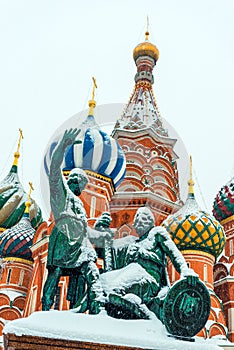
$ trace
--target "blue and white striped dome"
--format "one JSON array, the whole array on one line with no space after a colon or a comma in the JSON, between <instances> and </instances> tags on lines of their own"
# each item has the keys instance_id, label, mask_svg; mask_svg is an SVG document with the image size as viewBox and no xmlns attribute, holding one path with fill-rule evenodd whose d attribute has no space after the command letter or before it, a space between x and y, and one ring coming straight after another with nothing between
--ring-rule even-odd
<instances>
[{"instance_id":1,"label":"blue and white striped dome","mask_svg":"<svg viewBox=\"0 0 234 350\"><path fill-rule=\"evenodd\" d=\"M81 134L78 135L78 139L82 141L82 143L76 143L70 146L66 151L63 163L62 170L71 170L74 168L81 168L85 170L90 170L94 172L105 176L112 179L115 189L120 183L124 177L126 169L126 162L124 153L121 147L116 140L111 137L99 128L94 119L93 116L88 116L86 120L81 127ZM49 166L52 154L58 142L59 141L52 142L44 158L44 165L47 175L49 175ZM79 135L83 134L83 136Z\"/></svg>"}]
</instances>

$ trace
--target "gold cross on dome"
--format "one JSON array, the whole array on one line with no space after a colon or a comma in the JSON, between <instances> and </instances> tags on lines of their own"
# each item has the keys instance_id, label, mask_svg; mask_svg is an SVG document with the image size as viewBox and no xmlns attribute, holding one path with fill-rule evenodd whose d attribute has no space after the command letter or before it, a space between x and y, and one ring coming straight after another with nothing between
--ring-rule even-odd
<instances>
[{"instance_id":1,"label":"gold cross on dome","mask_svg":"<svg viewBox=\"0 0 234 350\"><path fill-rule=\"evenodd\" d=\"M14 154L14 160L13 165L18 166L18 160L20 156L19 150L20 150L21 141L23 138L23 133L21 128L19 128L19 131L20 135L18 140L17 149L15 153Z\"/></svg>"},{"instance_id":2,"label":"gold cross on dome","mask_svg":"<svg viewBox=\"0 0 234 350\"><path fill-rule=\"evenodd\" d=\"M19 132L20 134L17 147L17 152L19 152L21 140L24 138L23 135L22 129L20 128L19 127Z\"/></svg>"},{"instance_id":3,"label":"gold cross on dome","mask_svg":"<svg viewBox=\"0 0 234 350\"><path fill-rule=\"evenodd\" d=\"M145 41L147 41L149 36L149 17L147 16L146 30L145 35Z\"/></svg>"},{"instance_id":4,"label":"gold cross on dome","mask_svg":"<svg viewBox=\"0 0 234 350\"><path fill-rule=\"evenodd\" d=\"M97 88L96 79L93 77L92 76L93 83L92 98L93 101L95 96L95 91Z\"/></svg>"},{"instance_id":5,"label":"gold cross on dome","mask_svg":"<svg viewBox=\"0 0 234 350\"><path fill-rule=\"evenodd\" d=\"M94 99L95 97L95 89L97 89L96 79L93 76L92 78L93 82L92 97L90 101L89 102L89 115L94 115L94 108L96 107L96 103Z\"/></svg>"},{"instance_id":6,"label":"gold cross on dome","mask_svg":"<svg viewBox=\"0 0 234 350\"><path fill-rule=\"evenodd\" d=\"M32 191L34 190L32 182L29 182L29 190L28 199L30 202Z\"/></svg>"},{"instance_id":7,"label":"gold cross on dome","mask_svg":"<svg viewBox=\"0 0 234 350\"><path fill-rule=\"evenodd\" d=\"M190 177L188 181L189 188L189 192L190 194L194 194L194 190L193 185L194 187L193 174L192 160L192 156L190 154Z\"/></svg>"}]
</instances>

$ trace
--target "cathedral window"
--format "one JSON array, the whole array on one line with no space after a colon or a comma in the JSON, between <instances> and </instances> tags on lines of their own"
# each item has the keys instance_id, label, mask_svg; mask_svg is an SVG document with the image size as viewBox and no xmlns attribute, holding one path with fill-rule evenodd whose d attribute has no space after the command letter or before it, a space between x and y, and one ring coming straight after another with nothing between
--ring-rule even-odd
<instances>
[{"instance_id":1,"label":"cathedral window","mask_svg":"<svg viewBox=\"0 0 234 350\"><path fill-rule=\"evenodd\" d=\"M9 267L8 271L6 283L9 284L10 284L11 275L12 273L12 269L10 268Z\"/></svg>"},{"instance_id":2,"label":"cathedral window","mask_svg":"<svg viewBox=\"0 0 234 350\"><path fill-rule=\"evenodd\" d=\"M207 283L207 264L204 264L204 282Z\"/></svg>"}]
</instances>

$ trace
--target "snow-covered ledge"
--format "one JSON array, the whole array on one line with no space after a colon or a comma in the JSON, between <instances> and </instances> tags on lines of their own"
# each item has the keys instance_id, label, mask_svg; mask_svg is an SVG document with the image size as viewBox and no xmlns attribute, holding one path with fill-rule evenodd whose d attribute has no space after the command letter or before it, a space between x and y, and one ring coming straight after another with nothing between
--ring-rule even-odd
<instances>
[{"instance_id":1,"label":"snow-covered ledge","mask_svg":"<svg viewBox=\"0 0 234 350\"><path fill-rule=\"evenodd\" d=\"M160 349L198 350L202 349L213 350L220 350L220 347L212 341L204 340L196 337L195 342L183 341L168 337L165 328L159 320L121 320L108 317L104 311L98 315L77 314L71 311L51 311L46 312L36 312L28 317L7 322L3 331L5 336L10 334L14 334L19 337L24 335L54 339L64 339L72 341L82 341L94 343L109 344L140 348L155 349L162 350ZM226 349L222 345L221 348Z\"/></svg>"}]
</instances>

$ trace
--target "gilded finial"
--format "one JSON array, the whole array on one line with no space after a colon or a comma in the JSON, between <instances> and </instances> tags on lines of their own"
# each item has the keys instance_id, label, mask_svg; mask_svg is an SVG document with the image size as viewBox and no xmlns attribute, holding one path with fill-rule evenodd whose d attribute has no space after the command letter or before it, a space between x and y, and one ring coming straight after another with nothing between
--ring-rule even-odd
<instances>
[{"instance_id":1,"label":"gilded finial","mask_svg":"<svg viewBox=\"0 0 234 350\"><path fill-rule=\"evenodd\" d=\"M145 31L145 41L148 41L149 33L149 17L147 16L146 33Z\"/></svg>"},{"instance_id":2,"label":"gilded finial","mask_svg":"<svg viewBox=\"0 0 234 350\"><path fill-rule=\"evenodd\" d=\"M194 194L194 183L192 173L193 173L192 168L192 156L190 156L190 177L188 181L188 187L189 185L188 193L190 194Z\"/></svg>"},{"instance_id":3,"label":"gilded finial","mask_svg":"<svg viewBox=\"0 0 234 350\"><path fill-rule=\"evenodd\" d=\"M89 115L93 115L94 113L94 109L96 106L96 101L94 100L95 96L95 91L97 88L96 79L93 77L92 76L93 84L92 95L92 99L90 100L88 104L89 106Z\"/></svg>"},{"instance_id":4,"label":"gilded finial","mask_svg":"<svg viewBox=\"0 0 234 350\"><path fill-rule=\"evenodd\" d=\"M19 138L16 152L14 154L14 160L13 165L17 166L18 164L18 160L20 156L19 150L20 148L21 141L23 138L23 134L22 129L19 128L19 132L20 134Z\"/></svg>"},{"instance_id":5,"label":"gilded finial","mask_svg":"<svg viewBox=\"0 0 234 350\"><path fill-rule=\"evenodd\" d=\"M25 213L29 213L29 209L31 204L31 195L33 190L34 190L32 182L29 182L29 189L28 198L26 202L25 201L26 210L25 208Z\"/></svg>"}]
</instances>

